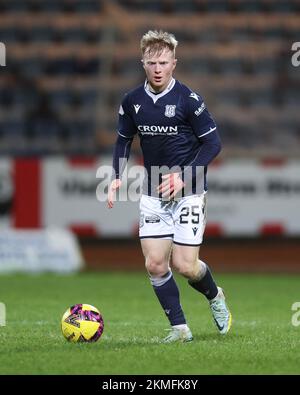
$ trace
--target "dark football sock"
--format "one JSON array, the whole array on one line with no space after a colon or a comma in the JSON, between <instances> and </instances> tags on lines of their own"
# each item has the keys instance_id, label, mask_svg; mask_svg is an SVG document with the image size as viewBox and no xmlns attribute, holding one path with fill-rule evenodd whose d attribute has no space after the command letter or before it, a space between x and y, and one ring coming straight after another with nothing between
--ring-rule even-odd
<instances>
[{"instance_id":1,"label":"dark football sock","mask_svg":"<svg viewBox=\"0 0 300 395\"><path fill-rule=\"evenodd\" d=\"M160 303L165 312L166 315L171 325L173 326L175 325L186 324L185 318L180 302L179 290L172 275L171 277L167 282L160 286L153 285L153 288Z\"/></svg>"},{"instance_id":2,"label":"dark football sock","mask_svg":"<svg viewBox=\"0 0 300 395\"><path fill-rule=\"evenodd\" d=\"M199 292L203 294L208 300L210 300L216 297L218 293L218 292L217 286L213 278L210 270L208 266L206 264L206 272L204 276L199 280L190 280L188 281L189 285L190 285Z\"/></svg>"}]
</instances>

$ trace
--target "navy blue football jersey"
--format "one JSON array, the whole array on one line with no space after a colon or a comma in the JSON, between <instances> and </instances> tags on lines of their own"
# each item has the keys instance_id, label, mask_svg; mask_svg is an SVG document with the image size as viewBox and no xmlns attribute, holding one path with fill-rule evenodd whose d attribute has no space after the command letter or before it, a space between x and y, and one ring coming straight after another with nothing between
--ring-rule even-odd
<instances>
[{"instance_id":1,"label":"navy blue football jersey","mask_svg":"<svg viewBox=\"0 0 300 395\"><path fill-rule=\"evenodd\" d=\"M216 125L205 104L202 97L177 80L172 78L168 86L163 92L156 94L149 90L147 81L125 95L119 110L118 134L125 139L131 140L138 133L144 160L144 165L147 175L142 192L154 196L158 181L153 182L153 170L151 178L151 169L159 167L176 168L183 172L187 167L196 165L202 167L202 171L199 182L201 183L200 193L206 189L206 167L219 151L219 149L211 151L210 147L219 145L219 139ZM208 141L210 145L206 151L205 145ZM191 193L195 193L194 189Z\"/></svg>"}]
</instances>

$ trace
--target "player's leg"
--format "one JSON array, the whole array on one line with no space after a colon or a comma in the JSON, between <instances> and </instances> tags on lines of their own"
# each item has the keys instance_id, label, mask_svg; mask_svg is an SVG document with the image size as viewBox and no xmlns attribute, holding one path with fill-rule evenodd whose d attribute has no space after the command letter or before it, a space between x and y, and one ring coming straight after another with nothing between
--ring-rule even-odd
<instances>
[{"instance_id":1,"label":"player's leg","mask_svg":"<svg viewBox=\"0 0 300 395\"><path fill-rule=\"evenodd\" d=\"M174 214L175 221L174 234L174 242L172 256L172 263L174 268L180 273L187 278L190 285L196 290L204 295L209 302L213 317L221 334L227 333L231 325L231 315L225 302L225 298L222 289L217 286L208 265L199 259L199 251L202 241L206 220L205 195L201 196L191 196L182 199L176 208Z\"/></svg>"},{"instance_id":2,"label":"player's leg","mask_svg":"<svg viewBox=\"0 0 300 395\"><path fill-rule=\"evenodd\" d=\"M213 278L210 270L208 266L202 261L198 259L200 247L198 246L187 246L181 245L174 243L172 255L172 265L176 271L188 279L189 284L195 289L200 292L209 300L211 300L217 296L218 292L217 286Z\"/></svg>"},{"instance_id":3,"label":"player's leg","mask_svg":"<svg viewBox=\"0 0 300 395\"><path fill-rule=\"evenodd\" d=\"M174 229L174 224L171 213L168 207L161 202L161 200L148 196L143 195L140 202L140 226L139 233L141 240L141 244L145 259L145 264L150 277L150 280L156 295L173 329L170 337L165 342L179 340L184 337L188 338L192 337L187 327L185 318L180 303L180 298L179 291L169 266L169 262L172 244ZM184 332L184 336L178 336L180 334ZM175 334L175 331L177 336L171 336Z\"/></svg>"},{"instance_id":4,"label":"player's leg","mask_svg":"<svg viewBox=\"0 0 300 395\"><path fill-rule=\"evenodd\" d=\"M173 247L172 259L173 267L181 274L188 279L188 284L206 297L209 303L216 326L221 334L225 334L230 330L232 317L225 301L225 297L222 289L216 285L211 272L207 264L198 259L199 247L176 245L175 243Z\"/></svg>"},{"instance_id":5,"label":"player's leg","mask_svg":"<svg viewBox=\"0 0 300 395\"><path fill-rule=\"evenodd\" d=\"M188 341L192 340L192 335L186 323L186 321L180 302L180 297L179 290L169 266L169 262L172 245L172 240L156 238L145 238L141 240L142 249L145 259L145 265L150 277L150 281L153 287L155 293L169 321L172 328L171 332L164 340L166 343L180 340L183 341Z\"/></svg>"}]
</instances>

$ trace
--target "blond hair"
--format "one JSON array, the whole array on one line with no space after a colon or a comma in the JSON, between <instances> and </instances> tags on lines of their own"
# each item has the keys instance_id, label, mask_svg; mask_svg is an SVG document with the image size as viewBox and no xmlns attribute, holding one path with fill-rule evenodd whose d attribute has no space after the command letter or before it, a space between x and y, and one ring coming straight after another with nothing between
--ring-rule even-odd
<instances>
[{"instance_id":1,"label":"blond hair","mask_svg":"<svg viewBox=\"0 0 300 395\"><path fill-rule=\"evenodd\" d=\"M178 44L178 42L173 34L167 32L154 30L154 31L150 30L144 34L141 40L140 45L143 57L145 54L150 55L158 54L158 57L166 48L173 52L175 58L175 50Z\"/></svg>"}]
</instances>

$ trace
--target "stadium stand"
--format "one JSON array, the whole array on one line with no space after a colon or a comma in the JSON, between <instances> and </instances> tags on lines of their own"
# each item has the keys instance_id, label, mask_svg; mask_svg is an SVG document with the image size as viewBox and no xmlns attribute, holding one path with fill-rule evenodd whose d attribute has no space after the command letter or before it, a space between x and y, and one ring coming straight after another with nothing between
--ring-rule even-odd
<instances>
[{"instance_id":1,"label":"stadium stand","mask_svg":"<svg viewBox=\"0 0 300 395\"><path fill-rule=\"evenodd\" d=\"M300 155L300 68L293 67L291 61L293 42L300 41L300 0L266 0L168 0L121 0L117 1L91 0L11 0L0 2L0 39L7 47L7 66L1 68L0 81L0 154L28 155L45 154L94 154L111 151L111 145L115 139L116 115L122 95L131 87L144 80L143 68L139 67L140 57L138 44L140 36L150 28L163 29L174 32L180 43L178 50L178 64L176 76L203 95L220 128L224 147L222 156Z\"/></svg>"}]
</instances>

